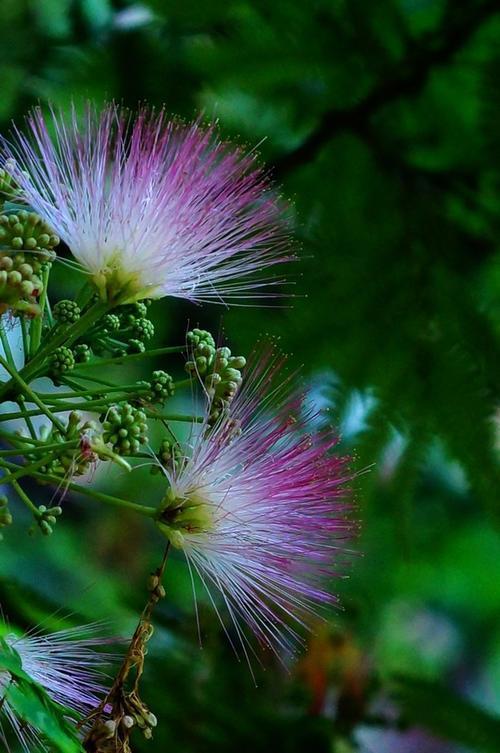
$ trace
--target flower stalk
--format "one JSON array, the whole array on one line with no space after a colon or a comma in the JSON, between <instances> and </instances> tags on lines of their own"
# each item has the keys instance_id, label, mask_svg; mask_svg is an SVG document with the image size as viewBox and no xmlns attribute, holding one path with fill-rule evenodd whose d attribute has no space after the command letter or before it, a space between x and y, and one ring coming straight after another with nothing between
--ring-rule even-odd
<instances>
[{"instance_id":1,"label":"flower stalk","mask_svg":"<svg viewBox=\"0 0 500 753\"><path fill-rule=\"evenodd\" d=\"M91 725L83 741L84 749L92 753L132 753L130 738L133 730L140 730L146 739L151 739L157 723L157 718L142 699L140 693L140 682L144 669L147 644L154 632L152 621L153 611L160 600L165 597L165 590L162 583L170 547L167 543L160 566L150 575L148 582L148 597L120 668L109 691L98 707L88 715L85 721Z\"/></svg>"}]
</instances>

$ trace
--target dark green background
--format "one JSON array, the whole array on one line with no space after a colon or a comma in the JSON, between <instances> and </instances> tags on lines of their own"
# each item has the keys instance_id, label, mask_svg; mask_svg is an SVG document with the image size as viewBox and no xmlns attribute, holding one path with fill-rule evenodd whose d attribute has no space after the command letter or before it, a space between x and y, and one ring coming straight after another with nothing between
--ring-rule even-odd
<instances>
[{"instance_id":1,"label":"dark green background","mask_svg":"<svg viewBox=\"0 0 500 753\"><path fill-rule=\"evenodd\" d=\"M261 333L277 334L338 423L358 470L370 469L355 482L362 533L348 579L338 586L345 610L331 616L298 664L285 673L270 656L263 656L265 671L256 665L257 689L244 662L237 663L209 606L201 597L203 651L198 646L189 582L181 563L169 563L166 602L159 607L143 692L160 721L153 743L137 741L137 750L172 751L332 751L455 751L500 749L500 664L499 411L498 402L500 305L500 2L419 0L289 0L114 3L103 0L2 0L0 7L0 119L3 132L36 101L67 107L71 100L116 98L133 107L142 100L189 118L203 111L227 136L260 149L285 194L293 200L301 262L288 270L297 296L292 307L269 309L198 308L165 300L154 305L158 341L177 342L189 322L225 332L233 351L246 354ZM110 632L129 632L144 597L144 574L157 562L162 542L137 520L106 512L91 501L69 503L53 538L29 540L21 518L0 545L2 603L11 620L23 628L47 617L49 629L70 621L111 619ZM119 486L143 502L147 470L126 479L105 472L95 483ZM55 274L55 296L69 294L72 282L62 268Z\"/></svg>"}]
</instances>

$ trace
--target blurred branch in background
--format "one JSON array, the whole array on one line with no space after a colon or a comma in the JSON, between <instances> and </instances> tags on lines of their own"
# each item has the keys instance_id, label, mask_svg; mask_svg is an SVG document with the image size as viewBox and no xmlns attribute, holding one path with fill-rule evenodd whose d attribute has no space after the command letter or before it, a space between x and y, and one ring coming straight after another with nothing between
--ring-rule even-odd
<instances>
[{"instance_id":1,"label":"blurred branch in background","mask_svg":"<svg viewBox=\"0 0 500 753\"><path fill-rule=\"evenodd\" d=\"M412 42L404 58L396 63L393 70L388 70L381 81L374 87L370 93L353 106L341 109L333 108L324 113L317 126L302 143L290 152L275 160L275 173L279 179L301 165L314 159L317 154L330 140L343 131L350 131L363 135L367 122L382 108L399 99L417 95L425 85L430 75L436 67L448 64L455 54L461 50L484 23L500 12L497 0L483 0L485 1L462 3L458 6L454 3L448 2L439 29L426 35L416 43Z\"/></svg>"}]
</instances>

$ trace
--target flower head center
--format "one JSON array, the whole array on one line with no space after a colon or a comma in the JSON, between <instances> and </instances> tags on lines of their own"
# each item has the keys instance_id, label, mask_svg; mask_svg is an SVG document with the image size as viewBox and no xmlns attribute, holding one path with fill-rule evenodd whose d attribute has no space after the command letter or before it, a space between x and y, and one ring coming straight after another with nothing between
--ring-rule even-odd
<instances>
[{"instance_id":1,"label":"flower head center","mask_svg":"<svg viewBox=\"0 0 500 753\"><path fill-rule=\"evenodd\" d=\"M183 548L186 535L209 532L214 527L214 512L213 505L202 496L194 492L185 497L176 497L170 489L164 500L158 523L161 529L168 538L173 546L177 548Z\"/></svg>"},{"instance_id":2,"label":"flower head center","mask_svg":"<svg viewBox=\"0 0 500 753\"><path fill-rule=\"evenodd\" d=\"M114 305L122 305L135 302L150 297L155 297L156 290L155 286L145 284L140 272L134 272L127 270L119 252L115 252L106 262L98 272L94 274L93 279L102 299L110 301Z\"/></svg>"}]
</instances>

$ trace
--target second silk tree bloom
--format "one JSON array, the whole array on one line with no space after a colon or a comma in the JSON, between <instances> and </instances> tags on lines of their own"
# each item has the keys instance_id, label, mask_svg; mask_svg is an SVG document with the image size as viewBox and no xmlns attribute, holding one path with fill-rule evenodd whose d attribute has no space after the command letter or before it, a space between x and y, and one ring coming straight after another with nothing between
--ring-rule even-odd
<instances>
[{"instance_id":1,"label":"second silk tree bloom","mask_svg":"<svg viewBox=\"0 0 500 753\"><path fill-rule=\"evenodd\" d=\"M69 118L54 110L47 117L37 108L28 117L26 131L15 129L10 139L3 144L3 157L19 187L24 198L69 247L82 268L89 273L103 298L117 305L148 297L176 296L194 301L241 301L273 295L278 280L268 275L267 268L290 258L285 206L271 189L264 172L255 165L255 156L220 140L214 127L168 120L165 113L144 109L134 115L110 103L100 113L89 104L81 120L74 110Z\"/></svg>"},{"instance_id":2,"label":"second silk tree bloom","mask_svg":"<svg viewBox=\"0 0 500 753\"><path fill-rule=\"evenodd\" d=\"M7 626L0 622L0 653L13 652L21 671L27 675L47 693L51 700L63 707L68 718L79 720L99 705L106 692L105 682L106 678L105 668L112 656L99 650L110 641L102 636L97 624L63 630L49 634L33 632L20 636L7 632ZM19 716L17 706L12 703L9 692L16 689L16 675L3 668L0 663L0 749L10 751L3 725L4 721L10 725L18 739L23 753L41 753L52 749L35 728Z\"/></svg>"},{"instance_id":3,"label":"second silk tree bloom","mask_svg":"<svg viewBox=\"0 0 500 753\"><path fill-rule=\"evenodd\" d=\"M196 424L185 449L178 448L175 461L163 469L169 484L159 525L173 546L183 551L191 572L196 572L211 598L213 589L220 592L231 617L241 646L246 651L245 622L263 643L277 652L292 650L298 637L296 628L321 612L321 607L337 600L331 590L333 578L343 572L347 541L354 527L348 515L351 504L350 482L352 478L347 459L334 453L337 437L329 430L309 433L303 394L290 391L289 382L282 372L281 358L268 352L255 359L229 410L211 427L210 404L204 424Z\"/></svg>"}]
</instances>

